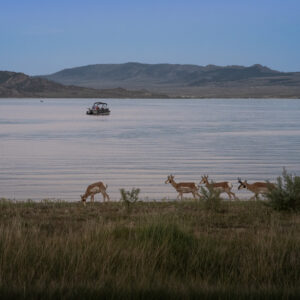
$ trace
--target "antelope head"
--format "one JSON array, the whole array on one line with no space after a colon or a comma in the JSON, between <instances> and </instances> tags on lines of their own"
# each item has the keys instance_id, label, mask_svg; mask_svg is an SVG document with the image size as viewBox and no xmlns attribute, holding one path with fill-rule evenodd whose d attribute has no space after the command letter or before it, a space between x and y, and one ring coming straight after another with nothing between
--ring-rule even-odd
<instances>
[{"instance_id":1,"label":"antelope head","mask_svg":"<svg viewBox=\"0 0 300 300\"><path fill-rule=\"evenodd\" d=\"M174 176L171 174L167 177L167 181L166 179L165 184L171 183L174 179Z\"/></svg>"},{"instance_id":2,"label":"antelope head","mask_svg":"<svg viewBox=\"0 0 300 300\"><path fill-rule=\"evenodd\" d=\"M80 195L81 199L81 201L82 201L85 206L86 204L86 197L84 195Z\"/></svg>"},{"instance_id":3,"label":"antelope head","mask_svg":"<svg viewBox=\"0 0 300 300\"><path fill-rule=\"evenodd\" d=\"M207 184L208 182L208 175L203 175L205 176L201 176L201 179L200 184Z\"/></svg>"},{"instance_id":4,"label":"antelope head","mask_svg":"<svg viewBox=\"0 0 300 300\"><path fill-rule=\"evenodd\" d=\"M239 184L238 190L243 189L241 188L245 188L246 190L247 186L246 187L247 182L246 179L243 183L239 177L238 180L238 181L240 185Z\"/></svg>"}]
</instances>

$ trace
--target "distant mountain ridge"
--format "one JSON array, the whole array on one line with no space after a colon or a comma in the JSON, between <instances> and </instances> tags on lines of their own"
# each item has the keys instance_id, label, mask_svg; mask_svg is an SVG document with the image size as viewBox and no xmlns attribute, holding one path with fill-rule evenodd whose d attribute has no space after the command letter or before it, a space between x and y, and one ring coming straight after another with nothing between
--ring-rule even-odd
<instances>
[{"instance_id":1,"label":"distant mountain ridge","mask_svg":"<svg viewBox=\"0 0 300 300\"><path fill-rule=\"evenodd\" d=\"M300 96L300 72L280 72L258 64L247 67L234 65L224 67L212 65L203 66L191 65L169 64L145 64L132 62L121 64L98 64L65 69L53 74L40 76L59 83L92 88L111 88L120 87L128 89L146 89L152 91L166 94L177 97L283 97L294 97L296 98Z\"/></svg>"},{"instance_id":2,"label":"distant mountain ridge","mask_svg":"<svg viewBox=\"0 0 300 300\"><path fill-rule=\"evenodd\" d=\"M29 76L23 73L19 73L8 71L0 71L0 98L36 97L55 98L165 98L165 95L151 93L146 90L138 91L132 91L121 88L107 89L97 89L68 85L68 86L43 78Z\"/></svg>"},{"instance_id":3,"label":"distant mountain ridge","mask_svg":"<svg viewBox=\"0 0 300 300\"><path fill-rule=\"evenodd\" d=\"M212 82L238 80L247 78L267 76L276 76L279 72L260 65L254 65L250 67L234 66L221 67L213 65L204 66L188 65L156 64L126 63L124 64L98 64L72 68L63 70L50 75L43 76L43 77L66 84L85 83L87 86L89 81L100 80L106 82L113 81L128 84L133 80L140 82L143 80L151 80L151 83L168 84L194 85L199 81L203 80Z\"/></svg>"}]
</instances>

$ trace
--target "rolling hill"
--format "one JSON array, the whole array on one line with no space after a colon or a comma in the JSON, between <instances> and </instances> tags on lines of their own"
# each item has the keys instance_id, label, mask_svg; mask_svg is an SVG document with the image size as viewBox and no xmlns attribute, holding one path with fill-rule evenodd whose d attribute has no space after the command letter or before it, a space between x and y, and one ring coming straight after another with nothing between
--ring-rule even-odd
<instances>
[{"instance_id":1,"label":"rolling hill","mask_svg":"<svg viewBox=\"0 0 300 300\"><path fill-rule=\"evenodd\" d=\"M162 64L123 63L125 64L97 64L67 69L48 75L38 76L63 84L79 86L88 88L107 89L119 87L126 89L146 89L155 93L162 93L174 97L204 97L231 98L259 97L268 98L275 97L300 98L300 72L280 72L258 64L247 67L241 66L228 66L224 67L212 65L202 66L192 65Z\"/></svg>"},{"instance_id":2,"label":"rolling hill","mask_svg":"<svg viewBox=\"0 0 300 300\"><path fill-rule=\"evenodd\" d=\"M132 91L121 88L101 89L101 90L92 88L82 87L71 85L65 85L43 78L29 76L22 73L19 73L7 71L0 71L0 98L23 98L27 97L38 98L42 97L47 98L165 98L165 95L151 93L145 90L136 91Z\"/></svg>"}]
</instances>

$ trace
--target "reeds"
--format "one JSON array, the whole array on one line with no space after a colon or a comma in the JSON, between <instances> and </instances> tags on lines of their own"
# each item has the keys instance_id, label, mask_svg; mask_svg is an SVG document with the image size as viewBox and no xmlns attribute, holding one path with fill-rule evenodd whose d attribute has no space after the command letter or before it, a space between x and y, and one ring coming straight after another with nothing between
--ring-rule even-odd
<instances>
[{"instance_id":1,"label":"reeds","mask_svg":"<svg viewBox=\"0 0 300 300\"><path fill-rule=\"evenodd\" d=\"M208 298L220 297L235 298L268 298L295 297L300 295L300 216L296 214L280 214L257 202L239 202L223 203L224 210L207 210L204 204L190 201L169 203L134 203L129 214L123 208L121 203L88 203L87 207L83 207L81 203L13 203L3 200L0 204L1 215L0 226L0 293L1 297L70 298L95 298L99 297L156 299L160 297L176 299L199 297Z\"/></svg>"}]
</instances>

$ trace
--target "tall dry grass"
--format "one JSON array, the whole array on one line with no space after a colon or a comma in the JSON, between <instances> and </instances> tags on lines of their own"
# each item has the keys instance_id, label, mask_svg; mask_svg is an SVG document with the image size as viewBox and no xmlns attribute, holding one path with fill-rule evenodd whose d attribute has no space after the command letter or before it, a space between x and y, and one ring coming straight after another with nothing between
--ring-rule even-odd
<instances>
[{"instance_id":1,"label":"tall dry grass","mask_svg":"<svg viewBox=\"0 0 300 300\"><path fill-rule=\"evenodd\" d=\"M284 214L276 212L256 202L240 202L222 203L224 209L216 211L207 209L204 204L188 201L181 203L135 203L129 213L121 203L88 203L87 208L78 203L14 203L4 200L0 204L1 215L0 226L0 293L1 297L38 298L95 298L99 297L116 298L143 298L156 299L160 297L176 299L201 297L206 298L224 297L231 298L297 298L300 294L300 216L296 214Z\"/></svg>"}]
</instances>

